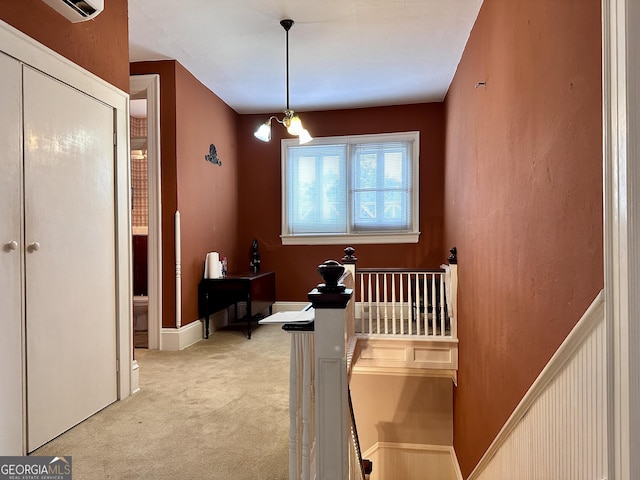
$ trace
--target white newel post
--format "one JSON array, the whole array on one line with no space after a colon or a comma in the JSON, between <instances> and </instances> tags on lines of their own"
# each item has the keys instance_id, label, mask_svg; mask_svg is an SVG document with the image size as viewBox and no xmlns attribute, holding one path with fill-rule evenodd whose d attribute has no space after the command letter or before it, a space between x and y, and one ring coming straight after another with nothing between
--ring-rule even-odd
<instances>
[{"instance_id":1,"label":"white newel post","mask_svg":"<svg viewBox=\"0 0 640 480\"><path fill-rule=\"evenodd\" d=\"M334 261L327 261L317 269L326 281L307 295L315 310L314 330L316 359L315 364L316 414L316 480L343 480L349 477L349 434L348 387L346 353L346 339L345 316L348 303L351 298L353 290L337 285L338 280L344 271L344 267Z\"/></svg>"},{"instance_id":2,"label":"white newel post","mask_svg":"<svg viewBox=\"0 0 640 480\"><path fill-rule=\"evenodd\" d=\"M451 254L448 259L449 264L448 268L449 276L450 300L449 313L451 320L451 335L453 338L457 338L457 300L458 282L457 248L453 246L450 250Z\"/></svg>"}]
</instances>

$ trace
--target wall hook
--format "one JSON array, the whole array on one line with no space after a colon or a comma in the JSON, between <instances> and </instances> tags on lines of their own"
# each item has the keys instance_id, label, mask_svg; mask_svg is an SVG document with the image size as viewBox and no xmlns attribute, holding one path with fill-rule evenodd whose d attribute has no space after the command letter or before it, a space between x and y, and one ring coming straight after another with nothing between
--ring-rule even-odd
<instances>
[{"instance_id":1,"label":"wall hook","mask_svg":"<svg viewBox=\"0 0 640 480\"><path fill-rule=\"evenodd\" d=\"M486 82L478 82L477 84L476 82L475 88L482 87L484 87L486 90Z\"/></svg>"}]
</instances>

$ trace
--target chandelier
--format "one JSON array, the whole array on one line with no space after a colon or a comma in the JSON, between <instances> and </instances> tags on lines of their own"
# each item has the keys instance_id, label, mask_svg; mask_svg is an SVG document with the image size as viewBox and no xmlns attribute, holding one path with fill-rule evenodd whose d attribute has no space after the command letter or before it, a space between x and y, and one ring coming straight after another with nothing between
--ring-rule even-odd
<instances>
[{"instance_id":1,"label":"chandelier","mask_svg":"<svg viewBox=\"0 0 640 480\"><path fill-rule=\"evenodd\" d=\"M282 119L272 116L255 131L254 136L262 141L267 142L271 140L271 121L275 120L286 128L288 133L294 136L298 136L300 144L304 144L309 142L313 139L307 130L303 126L299 116L289 107L289 31L295 22L290 19L282 19L279 24L284 28L286 35L286 108Z\"/></svg>"}]
</instances>

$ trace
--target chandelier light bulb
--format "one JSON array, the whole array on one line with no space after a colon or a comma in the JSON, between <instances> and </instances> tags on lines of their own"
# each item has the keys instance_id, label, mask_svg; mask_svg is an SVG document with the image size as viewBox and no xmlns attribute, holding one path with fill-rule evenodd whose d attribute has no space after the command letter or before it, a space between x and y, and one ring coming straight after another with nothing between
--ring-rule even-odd
<instances>
[{"instance_id":1,"label":"chandelier light bulb","mask_svg":"<svg viewBox=\"0 0 640 480\"><path fill-rule=\"evenodd\" d=\"M271 120L268 120L268 121L260 125L258 129L254 134L255 137L264 142L269 142L271 137Z\"/></svg>"},{"instance_id":2,"label":"chandelier light bulb","mask_svg":"<svg viewBox=\"0 0 640 480\"><path fill-rule=\"evenodd\" d=\"M300 119L295 113L290 118L287 126L287 130L290 135L298 136L304 130Z\"/></svg>"}]
</instances>

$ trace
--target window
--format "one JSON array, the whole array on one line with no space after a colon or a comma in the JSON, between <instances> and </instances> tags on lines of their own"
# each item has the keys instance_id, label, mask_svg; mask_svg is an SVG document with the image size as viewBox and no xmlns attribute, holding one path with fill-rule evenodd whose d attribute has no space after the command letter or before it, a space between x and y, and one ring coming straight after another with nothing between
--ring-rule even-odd
<instances>
[{"instance_id":1,"label":"window","mask_svg":"<svg viewBox=\"0 0 640 480\"><path fill-rule=\"evenodd\" d=\"M299 145L296 139L282 141L283 207L282 244L414 243L418 241L419 232L418 217L418 195L419 131L389 134L318 138L305 145Z\"/></svg>"}]
</instances>

